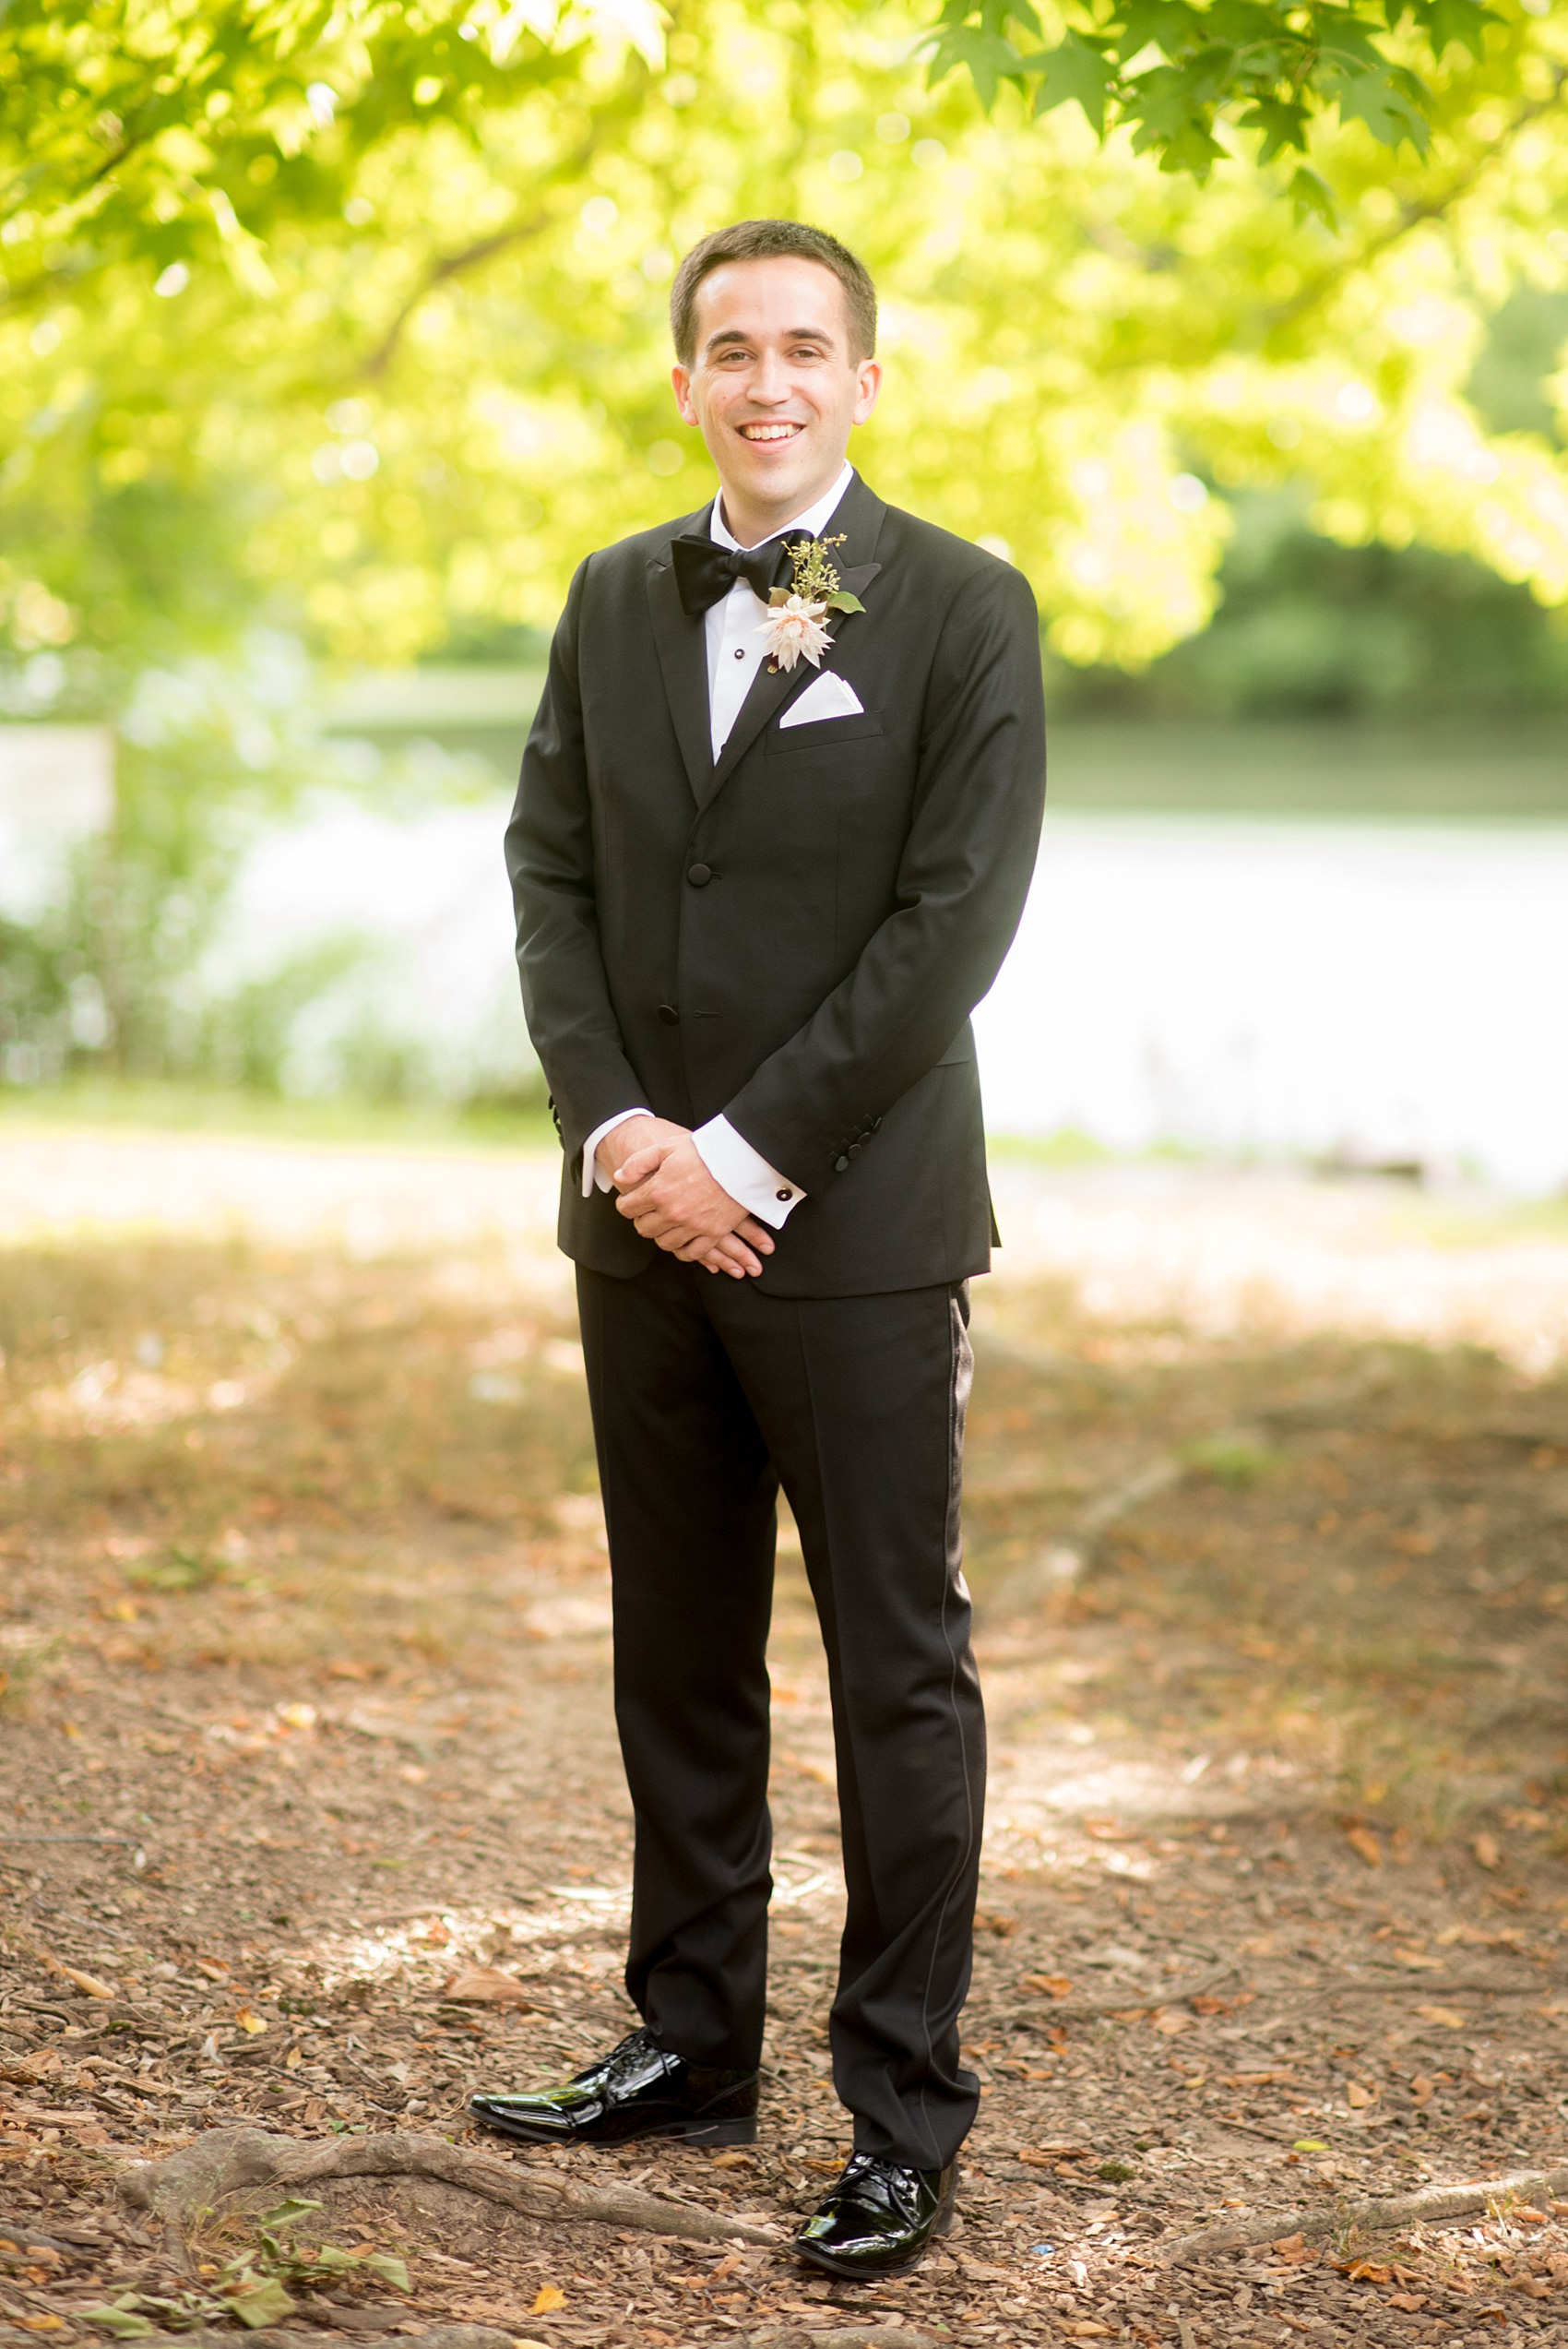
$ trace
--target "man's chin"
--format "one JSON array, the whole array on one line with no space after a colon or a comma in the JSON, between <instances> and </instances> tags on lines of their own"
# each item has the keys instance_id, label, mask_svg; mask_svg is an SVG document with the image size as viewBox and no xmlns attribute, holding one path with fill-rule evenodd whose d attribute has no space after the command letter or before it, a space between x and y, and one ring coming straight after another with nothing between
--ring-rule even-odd
<instances>
[{"instance_id":1,"label":"man's chin","mask_svg":"<svg viewBox=\"0 0 1568 2349\"><path fill-rule=\"evenodd\" d=\"M770 501L791 495L802 483L809 482L814 469L812 454L802 436L788 442L766 444L742 443L737 457L741 483L751 495Z\"/></svg>"}]
</instances>

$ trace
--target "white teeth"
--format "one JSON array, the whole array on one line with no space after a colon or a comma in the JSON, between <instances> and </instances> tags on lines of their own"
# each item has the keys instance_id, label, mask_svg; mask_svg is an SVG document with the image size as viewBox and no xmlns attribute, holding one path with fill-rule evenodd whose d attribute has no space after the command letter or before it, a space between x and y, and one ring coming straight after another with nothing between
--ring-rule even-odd
<instances>
[{"instance_id":1,"label":"white teeth","mask_svg":"<svg viewBox=\"0 0 1568 2349\"><path fill-rule=\"evenodd\" d=\"M799 428L794 426L757 427L744 427L741 428L742 436L754 441L773 441L793 437Z\"/></svg>"}]
</instances>

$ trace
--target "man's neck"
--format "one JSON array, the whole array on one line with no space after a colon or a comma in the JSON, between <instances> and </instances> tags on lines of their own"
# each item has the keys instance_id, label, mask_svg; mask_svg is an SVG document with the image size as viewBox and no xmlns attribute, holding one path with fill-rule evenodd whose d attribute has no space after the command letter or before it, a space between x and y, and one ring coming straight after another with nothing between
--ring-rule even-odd
<instances>
[{"instance_id":1,"label":"man's neck","mask_svg":"<svg viewBox=\"0 0 1568 2349\"><path fill-rule=\"evenodd\" d=\"M754 505L720 480L720 514L725 526L742 549L750 549L781 534L827 495L842 474L846 459L841 457L830 471L806 492L796 496L788 505L767 509Z\"/></svg>"}]
</instances>

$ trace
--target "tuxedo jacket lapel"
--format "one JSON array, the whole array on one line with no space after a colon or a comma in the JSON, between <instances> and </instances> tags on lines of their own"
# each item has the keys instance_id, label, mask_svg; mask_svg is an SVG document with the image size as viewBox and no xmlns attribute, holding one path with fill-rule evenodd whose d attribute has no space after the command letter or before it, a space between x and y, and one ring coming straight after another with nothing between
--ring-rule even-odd
<instances>
[{"instance_id":1,"label":"tuxedo jacket lapel","mask_svg":"<svg viewBox=\"0 0 1568 2349\"><path fill-rule=\"evenodd\" d=\"M790 672L761 666L716 763L710 765L705 786L698 789L699 806L707 806L761 732L794 694L803 689L818 672L802 661ZM883 567L872 559L885 507L856 473L823 532L824 538L843 535L844 546L833 552L843 590L859 596ZM836 614L831 623L835 645L846 628L864 622L855 614Z\"/></svg>"},{"instance_id":2,"label":"tuxedo jacket lapel","mask_svg":"<svg viewBox=\"0 0 1568 2349\"><path fill-rule=\"evenodd\" d=\"M798 663L794 672L759 670L717 763L712 756L705 619L685 614L667 546L648 561L647 576L648 605L666 696L688 780L699 810L707 806L766 724L816 673L809 664ZM859 596L883 567L873 557L885 507L856 474L823 534L844 537L836 563L844 590ZM709 508L671 525L671 537L703 524ZM832 623L835 641L860 615L840 613Z\"/></svg>"},{"instance_id":3,"label":"tuxedo jacket lapel","mask_svg":"<svg viewBox=\"0 0 1568 2349\"><path fill-rule=\"evenodd\" d=\"M699 807L712 796L712 761L706 634L703 617L690 617L683 607L671 561L667 550L647 564L647 584L649 611L667 700L689 782ZM695 526L702 519L701 513L671 526L671 536Z\"/></svg>"}]
</instances>

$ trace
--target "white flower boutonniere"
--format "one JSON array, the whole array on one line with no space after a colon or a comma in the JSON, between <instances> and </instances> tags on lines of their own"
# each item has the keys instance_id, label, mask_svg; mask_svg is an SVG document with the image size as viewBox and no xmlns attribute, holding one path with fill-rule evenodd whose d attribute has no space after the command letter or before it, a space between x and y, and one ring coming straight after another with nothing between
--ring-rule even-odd
<instances>
[{"instance_id":1,"label":"white flower boutonniere","mask_svg":"<svg viewBox=\"0 0 1568 2349\"><path fill-rule=\"evenodd\" d=\"M775 588L771 593L769 616L757 632L766 638L769 672L792 671L802 655L814 667L820 666L822 656L833 641L825 622L829 612L861 612L864 608L857 597L842 589L828 550L845 543L842 536L829 540L807 540L788 547L792 574L790 589Z\"/></svg>"}]
</instances>

